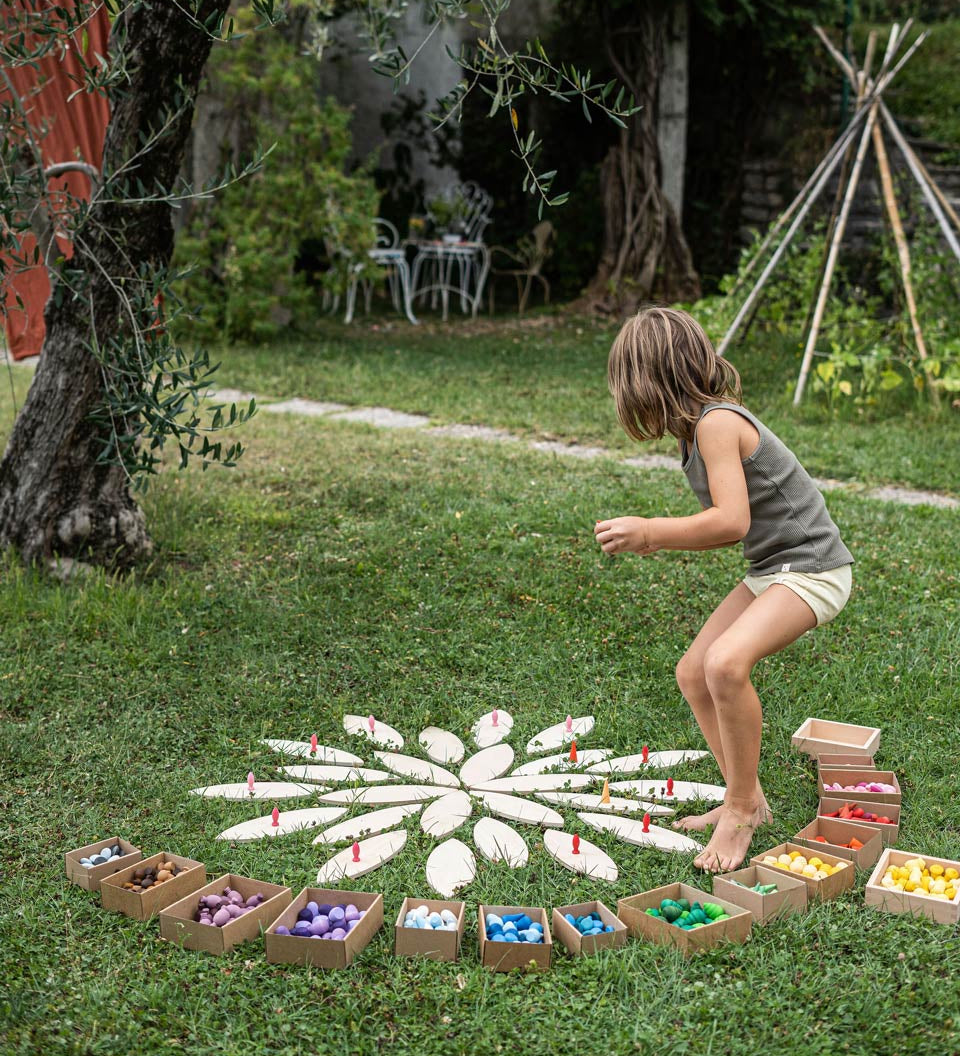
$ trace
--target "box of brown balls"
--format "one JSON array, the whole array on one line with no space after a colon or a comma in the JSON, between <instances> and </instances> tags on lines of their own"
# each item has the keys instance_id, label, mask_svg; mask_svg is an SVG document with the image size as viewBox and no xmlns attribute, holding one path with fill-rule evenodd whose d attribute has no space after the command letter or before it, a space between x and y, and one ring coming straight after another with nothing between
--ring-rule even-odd
<instances>
[{"instance_id":1,"label":"box of brown balls","mask_svg":"<svg viewBox=\"0 0 960 1056\"><path fill-rule=\"evenodd\" d=\"M177 901L206 883L206 869L202 863L173 854L159 853L144 859L140 862L116 873L102 881L100 889L103 908L140 920L147 920L163 908Z\"/></svg>"}]
</instances>

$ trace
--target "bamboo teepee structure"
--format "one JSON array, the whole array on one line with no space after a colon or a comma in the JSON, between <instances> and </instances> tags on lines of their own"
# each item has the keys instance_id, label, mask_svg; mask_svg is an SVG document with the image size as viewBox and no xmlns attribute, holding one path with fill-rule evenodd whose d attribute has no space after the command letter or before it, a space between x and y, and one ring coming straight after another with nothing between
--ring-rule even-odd
<instances>
[{"instance_id":1,"label":"bamboo teepee structure","mask_svg":"<svg viewBox=\"0 0 960 1056\"><path fill-rule=\"evenodd\" d=\"M891 28L886 50L875 77L871 72L877 39L875 30L869 34L862 68L842 54L819 25L814 30L849 82L857 104L852 118L795 198L769 230L729 296L733 296L772 245L776 245L716 351L722 356L757 304L763 288L838 167L842 165L838 195L839 206L828 234L828 248L817 296L812 311L793 402L797 406L802 400L845 231L867 154L872 144L880 180L883 200L896 246L898 262L913 335L921 362L929 358L918 316L911 275L910 251L898 208L882 126L904 157L908 168L951 250L960 263L960 218L905 138L884 101L883 93L926 37L925 31L897 58L913 22L909 19L902 28L896 23Z\"/></svg>"}]
</instances>

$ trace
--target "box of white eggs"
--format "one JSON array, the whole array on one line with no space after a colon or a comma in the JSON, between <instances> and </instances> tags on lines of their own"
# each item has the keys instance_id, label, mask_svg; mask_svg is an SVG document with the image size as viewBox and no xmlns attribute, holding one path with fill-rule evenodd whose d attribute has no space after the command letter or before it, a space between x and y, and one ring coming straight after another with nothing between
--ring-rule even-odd
<instances>
[{"instance_id":1,"label":"box of white eggs","mask_svg":"<svg viewBox=\"0 0 960 1056\"><path fill-rule=\"evenodd\" d=\"M802 880L807 886L808 898L831 899L854 886L855 870L851 862L822 850L809 848L788 841L750 859L750 865L769 866L772 871L782 870Z\"/></svg>"},{"instance_id":2,"label":"box of white eggs","mask_svg":"<svg viewBox=\"0 0 960 1056\"><path fill-rule=\"evenodd\" d=\"M228 873L218 878L162 910L159 916L161 937L185 948L219 955L227 952L239 943L256 938L261 930L269 926L292 901L292 892L290 888Z\"/></svg>"},{"instance_id":3,"label":"box of white eggs","mask_svg":"<svg viewBox=\"0 0 960 1056\"><path fill-rule=\"evenodd\" d=\"M139 863L142 858L141 850L123 838L113 837L66 852L65 867L68 880L90 891L97 892L103 879L129 865Z\"/></svg>"},{"instance_id":4,"label":"box of white eggs","mask_svg":"<svg viewBox=\"0 0 960 1056\"><path fill-rule=\"evenodd\" d=\"M394 952L396 956L422 956L432 960L457 961L465 928L465 903L461 901L405 898L396 921Z\"/></svg>"}]
</instances>

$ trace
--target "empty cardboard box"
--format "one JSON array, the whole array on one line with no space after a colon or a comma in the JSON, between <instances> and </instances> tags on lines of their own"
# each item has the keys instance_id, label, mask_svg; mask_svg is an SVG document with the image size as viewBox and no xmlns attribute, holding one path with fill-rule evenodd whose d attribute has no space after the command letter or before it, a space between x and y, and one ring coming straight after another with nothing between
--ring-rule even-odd
<instances>
[{"instance_id":1,"label":"empty cardboard box","mask_svg":"<svg viewBox=\"0 0 960 1056\"><path fill-rule=\"evenodd\" d=\"M807 858L815 857L832 866L842 863L843 867L837 872L820 880L798 873L770 866L772 872L781 872L799 879L807 885L808 901L816 898L827 900L835 898L845 890L854 888L855 868L849 860L840 858L827 852L787 842L751 858L750 865L765 865L763 858L769 856L775 857L795 851Z\"/></svg>"},{"instance_id":2,"label":"empty cardboard box","mask_svg":"<svg viewBox=\"0 0 960 1056\"><path fill-rule=\"evenodd\" d=\"M508 972L515 969L532 970L545 970L550 967L553 942L548 919L544 910L537 907L488 906L481 904L479 908L479 939L481 964L498 972ZM544 931L543 943L487 941L485 920L488 913L499 915L524 913L533 921L542 924Z\"/></svg>"},{"instance_id":3,"label":"empty cardboard box","mask_svg":"<svg viewBox=\"0 0 960 1056\"><path fill-rule=\"evenodd\" d=\"M854 797L846 799L825 796L820 799L817 816L826 820L839 820L844 821L848 819L826 817L842 809L844 805L859 806L879 817L890 817L890 823L871 821L861 818L849 819L856 824L869 827L880 833L882 843L886 846L897 842L899 834L899 823L902 809L900 805L891 804L862 803Z\"/></svg>"},{"instance_id":4,"label":"empty cardboard box","mask_svg":"<svg viewBox=\"0 0 960 1056\"><path fill-rule=\"evenodd\" d=\"M100 889L102 905L105 910L117 912L137 920L147 920L164 908L204 885L206 881L206 870L202 863L173 854L157 853L102 880ZM170 861L183 869L179 874L142 892L125 889L122 885L131 880L136 869L142 866L154 866L165 860Z\"/></svg>"},{"instance_id":5,"label":"empty cardboard box","mask_svg":"<svg viewBox=\"0 0 960 1056\"><path fill-rule=\"evenodd\" d=\"M457 961L465 929L466 913L465 903L461 901L447 901L431 899L416 899L404 898L395 926L394 954L398 956L421 956L429 959L443 961ZM446 931L433 929L405 928L403 923L407 913L424 904L431 913L449 910L457 919L457 931Z\"/></svg>"},{"instance_id":6,"label":"empty cardboard box","mask_svg":"<svg viewBox=\"0 0 960 1056\"><path fill-rule=\"evenodd\" d=\"M291 900L293 892L287 887L232 874L225 874L162 910L159 915L160 933L163 938L189 949L203 951L218 955L227 952L239 943L257 938L261 930L269 926ZM200 923L194 919L202 896L222 894L227 887L237 891L246 899L259 892L264 895L264 901L254 909L220 927Z\"/></svg>"},{"instance_id":7,"label":"empty cardboard box","mask_svg":"<svg viewBox=\"0 0 960 1056\"><path fill-rule=\"evenodd\" d=\"M862 804L902 804L902 792L895 772L848 768L833 769L820 766L818 770L819 790L820 796L840 797L847 796L856 797ZM841 786L854 785L861 781L868 783L878 782L893 786L894 792L881 792L858 789L831 789L824 787L838 782Z\"/></svg>"},{"instance_id":8,"label":"empty cardboard box","mask_svg":"<svg viewBox=\"0 0 960 1056\"><path fill-rule=\"evenodd\" d=\"M882 854L865 888L866 903L888 912L925 916L939 923L956 925L960 919L960 891L952 902L913 893L890 890L880 883L889 866L903 866L907 861L921 857L928 866L940 864L945 869L951 868L960 872L960 862L936 858L925 855L887 848Z\"/></svg>"},{"instance_id":9,"label":"empty cardboard box","mask_svg":"<svg viewBox=\"0 0 960 1056\"><path fill-rule=\"evenodd\" d=\"M806 885L800 880L782 870L759 866L749 866L732 872L715 876L713 882L713 893L749 911L757 924L765 924L771 920L805 910L808 899ZM750 889L755 884L777 884L778 891L765 894Z\"/></svg>"},{"instance_id":10,"label":"empty cardboard box","mask_svg":"<svg viewBox=\"0 0 960 1056\"><path fill-rule=\"evenodd\" d=\"M382 925L384 919L382 894L329 889L307 888L300 892L277 919L268 928L265 939L267 962L312 965L326 969L341 969L347 967L369 942ZM354 905L365 914L343 940L304 938L292 935L276 935L276 927L283 926L292 929L300 912L310 901L333 904Z\"/></svg>"},{"instance_id":11,"label":"empty cardboard box","mask_svg":"<svg viewBox=\"0 0 960 1056\"><path fill-rule=\"evenodd\" d=\"M619 900L617 914L632 935L660 945L671 945L677 947L686 955L711 947L722 941L744 942L750 934L753 918L749 911L719 896L712 895L683 883L674 883ZM728 919L711 923L690 931L684 930L660 918L646 914L648 908L658 908L664 899L677 900L685 897L691 904L711 902L719 905L730 915Z\"/></svg>"},{"instance_id":12,"label":"empty cardboard box","mask_svg":"<svg viewBox=\"0 0 960 1056\"><path fill-rule=\"evenodd\" d=\"M795 733L792 738L793 746L814 758L824 753L841 753L849 755L860 755L873 758L880 743L881 729L813 718L808 718Z\"/></svg>"},{"instance_id":13,"label":"empty cardboard box","mask_svg":"<svg viewBox=\"0 0 960 1056\"><path fill-rule=\"evenodd\" d=\"M876 826L867 826L851 821L818 817L802 829L794 838L794 842L809 848L823 848L829 853L849 860L859 867L867 870L878 860L883 848L883 842ZM845 846L854 838L863 843L863 847L856 849ZM818 840L818 835L824 839Z\"/></svg>"},{"instance_id":14,"label":"empty cardboard box","mask_svg":"<svg viewBox=\"0 0 960 1056\"><path fill-rule=\"evenodd\" d=\"M627 935L626 925L600 900L554 908L552 914L552 925L554 936L567 950L573 956L593 955L602 949L611 949L625 944ZM578 929L565 919L565 914L571 914L576 918L594 913L598 913L604 925L612 925L615 930L591 936L583 936Z\"/></svg>"},{"instance_id":15,"label":"empty cardboard box","mask_svg":"<svg viewBox=\"0 0 960 1056\"><path fill-rule=\"evenodd\" d=\"M68 881L90 891L98 892L103 879L132 864L140 863L142 856L141 850L122 837L111 837L65 853L65 868ZM107 862L87 868L81 865L80 860L96 854L106 846L113 847L119 845L121 849L122 855Z\"/></svg>"}]
</instances>

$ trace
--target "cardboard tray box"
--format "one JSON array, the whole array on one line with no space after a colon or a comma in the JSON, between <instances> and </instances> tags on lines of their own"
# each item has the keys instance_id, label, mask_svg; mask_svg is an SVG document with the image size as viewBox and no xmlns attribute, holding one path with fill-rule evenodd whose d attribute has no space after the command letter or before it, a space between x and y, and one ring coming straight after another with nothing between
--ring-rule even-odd
<instances>
[{"instance_id":1,"label":"cardboard tray box","mask_svg":"<svg viewBox=\"0 0 960 1056\"><path fill-rule=\"evenodd\" d=\"M829 796L833 798L852 795L864 804L902 804L902 795L897 776L894 772L847 768L833 769L820 766L818 770L819 791L820 797ZM892 785L895 789L893 793L858 790L843 791L826 789L824 785L836 783L854 785L859 781L865 781L869 783L874 781Z\"/></svg>"},{"instance_id":2,"label":"cardboard tray box","mask_svg":"<svg viewBox=\"0 0 960 1056\"><path fill-rule=\"evenodd\" d=\"M67 852L65 856L65 868L68 881L90 891L97 892L104 878L132 864L140 863L143 854L140 849L121 837L111 837ZM111 847L119 845L122 852L121 856L99 865L88 868L80 865L80 859L96 854L107 845Z\"/></svg>"},{"instance_id":3,"label":"cardboard tray box","mask_svg":"<svg viewBox=\"0 0 960 1056\"><path fill-rule=\"evenodd\" d=\"M865 887L865 902L888 912L925 916L939 923L956 925L960 919L960 891L952 902L907 892L893 891L882 886L881 880L887 868L892 865L901 866L907 861L916 858L923 858L928 866L936 864L960 870L960 862L936 858L925 855L887 848L880 857Z\"/></svg>"},{"instance_id":4,"label":"cardboard tray box","mask_svg":"<svg viewBox=\"0 0 960 1056\"><path fill-rule=\"evenodd\" d=\"M544 909L536 907L517 907L480 904L478 912L480 957L483 966L498 972L508 972L515 969L534 969L545 970L550 967L553 944L549 921ZM487 940L485 920L488 912L498 915L524 913L533 921L543 925L544 939L542 944L522 943L509 943Z\"/></svg>"},{"instance_id":5,"label":"cardboard tray box","mask_svg":"<svg viewBox=\"0 0 960 1056\"><path fill-rule=\"evenodd\" d=\"M265 937L266 956L269 963L286 963L315 966L330 970L346 968L370 941L384 923L383 899L381 894L330 889L304 888L269 927ZM277 926L294 927L299 912L310 902L353 905L364 912L364 916L343 940L317 940L290 935L276 935Z\"/></svg>"},{"instance_id":6,"label":"cardboard tray box","mask_svg":"<svg viewBox=\"0 0 960 1056\"><path fill-rule=\"evenodd\" d=\"M715 876L713 880L714 893L749 911L758 925L763 925L774 919L806 910L808 898L806 885L798 878L781 870L758 865L745 867L732 872ZM748 889L758 883L762 884L777 883L778 890L767 895Z\"/></svg>"},{"instance_id":7,"label":"cardboard tray box","mask_svg":"<svg viewBox=\"0 0 960 1056\"><path fill-rule=\"evenodd\" d=\"M420 956L437 961L457 961L465 929L466 907L464 902L429 899L417 899L406 897L402 903L395 925L394 955L399 956ZM425 904L431 912L440 912L445 909L456 915L458 927L456 931L444 931L431 929L405 928L403 922L407 912Z\"/></svg>"},{"instance_id":8,"label":"cardboard tray box","mask_svg":"<svg viewBox=\"0 0 960 1056\"><path fill-rule=\"evenodd\" d=\"M855 868L849 860L840 858L826 851L817 850L814 854L809 853L813 849L790 842L781 844L750 859L750 864L764 866L763 857L770 855L777 857L781 854L797 851L807 858L814 856L831 865L842 863L846 867L820 881L791 871L788 875L786 870L771 867L772 872L793 876L800 880L807 886L808 900L816 898L827 900L835 898L844 891L853 888L855 880Z\"/></svg>"},{"instance_id":9,"label":"cardboard tray box","mask_svg":"<svg viewBox=\"0 0 960 1056\"><path fill-rule=\"evenodd\" d=\"M868 869L874 865L883 850L883 842L876 825L864 825L851 821L818 817L798 832L793 842L809 848L824 848L829 854L848 859L860 868ZM844 846L854 837L865 845L858 850ZM826 842L815 840L816 835L824 837Z\"/></svg>"},{"instance_id":10,"label":"cardboard tray box","mask_svg":"<svg viewBox=\"0 0 960 1056\"><path fill-rule=\"evenodd\" d=\"M824 752L840 753L873 757L879 745L881 729L808 717L791 738L793 746L814 758Z\"/></svg>"},{"instance_id":11,"label":"cardboard tray box","mask_svg":"<svg viewBox=\"0 0 960 1056\"><path fill-rule=\"evenodd\" d=\"M858 769L877 769L874 758L870 756L861 757L855 754L841 753L821 753L816 756L819 766L837 769L853 768Z\"/></svg>"},{"instance_id":12,"label":"cardboard tray box","mask_svg":"<svg viewBox=\"0 0 960 1056\"><path fill-rule=\"evenodd\" d=\"M711 947L722 941L744 942L750 934L753 918L751 912L719 896L712 895L683 883L674 883L618 900L617 914L624 923L631 935L645 939L656 944L677 946L686 957L698 950ZM662 900L685 898L692 902L710 902L718 904L730 915L729 919L713 923L691 931L686 931L659 918L648 915L646 909L659 907Z\"/></svg>"},{"instance_id":13,"label":"cardboard tray box","mask_svg":"<svg viewBox=\"0 0 960 1056\"><path fill-rule=\"evenodd\" d=\"M554 934L572 956L586 956L596 954L599 950L619 947L625 944L627 936L627 926L600 900L553 908L552 913L552 926ZM572 926L564 917L568 913L576 917L590 914L597 912L605 925L613 925L614 931L587 937L583 936L576 927Z\"/></svg>"},{"instance_id":14,"label":"cardboard tray box","mask_svg":"<svg viewBox=\"0 0 960 1056\"><path fill-rule=\"evenodd\" d=\"M202 863L174 854L157 853L113 874L102 881L100 890L102 905L105 910L117 912L137 920L147 920L167 906L177 901L206 882L206 869ZM136 892L122 888L123 884L131 880L137 867L157 865L164 860L168 860L181 867L183 871L176 876L143 892Z\"/></svg>"},{"instance_id":15,"label":"cardboard tray box","mask_svg":"<svg viewBox=\"0 0 960 1056\"><path fill-rule=\"evenodd\" d=\"M858 798L841 799L834 796L822 796L818 808L818 818L827 821L845 821L845 819L829 818L823 816L840 809L846 804L860 805L879 816L885 816L891 818L891 823L882 823L856 818L854 823L859 826L868 827L880 833L882 843L886 846L897 842L899 834L899 825L902 807L896 804L861 804Z\"/></svg>"},{"instance_id":16,"label":"cardboard tray box","mask_svg":"<svg viewBox=\"0 0 960 1056\"><path fill-rule=\"evenodd\" d=\"M293 892L287 887L255 880L231 873L223 875L162 910L159 915L161 937L191 950L198 950L218 955L225 953L241 942L257 938L261 930L267 927L291 901ZM202 924L194 920L200 898L207 895L222 894L228 886L247 898L259 892L264 895L264 901L255 909L221 927Z\"/></svg>"}]
</instances>

